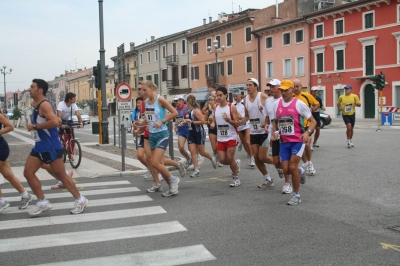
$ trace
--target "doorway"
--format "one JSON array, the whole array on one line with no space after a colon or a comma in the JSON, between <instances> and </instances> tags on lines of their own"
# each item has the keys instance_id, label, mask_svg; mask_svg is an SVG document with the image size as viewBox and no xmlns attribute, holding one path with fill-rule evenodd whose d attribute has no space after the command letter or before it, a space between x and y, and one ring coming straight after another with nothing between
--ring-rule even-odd
<instances>
[{"instance_id":1,"label":"doorway","mask_svg":"<svg viewBox=\"0 0 400 266\"><path fill-rule=\"evenodd\" d=\"M364 91L364 103L365 101L364 108L365 118L375 118L375 92L373 87L371 84L367 84Z\"/></svg>"},{"instance_id":2,"label":"doorway","mask_svg":"<svg viewBox=\"0 0 400 266\"><path fill-rule=\"evenodd\" d=\"M336 99L339 99L340 96L344 94L344 89L337 89L336 92ZM336 116L338 117L342 117L342 113L340 109L341 108L337 108L337 111ZM337 104L335 103L334 103L335 105Z\"/></svg>"}]
</instances>

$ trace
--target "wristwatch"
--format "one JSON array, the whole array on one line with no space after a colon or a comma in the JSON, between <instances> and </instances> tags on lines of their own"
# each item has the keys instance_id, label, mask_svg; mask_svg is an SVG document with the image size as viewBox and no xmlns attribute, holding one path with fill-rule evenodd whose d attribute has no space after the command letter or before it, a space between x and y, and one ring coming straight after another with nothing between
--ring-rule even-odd
<instances>
[{"instance_id":1,"label":"wristwatch","mask_svg":"<svg viewBox=\"0 0 400 266\"><path fill-rule=\"evenodd\" d=\"M166 123L165 119L162 119L162 122L165 123Z\"/></svg>"},{"instance_id":2,"label":"wristwatch","mask_svg":"<svg viewBox=\"0 0 400 266\"><path fill-rule=\"evenodd\" d=\"M37 124L33 124L33 127L36 131L37 129Z\"/></svg>"},{"instance_id":3,"label":"wristwatch","mask_svg":"<svg viewBox=\"0 0 400 266\"><path fill-rule=\"evenodd\" d=\"M311 136L313 132L311 130L307 130L307 131L309 134Z\"/></svg>"}]
</instances>

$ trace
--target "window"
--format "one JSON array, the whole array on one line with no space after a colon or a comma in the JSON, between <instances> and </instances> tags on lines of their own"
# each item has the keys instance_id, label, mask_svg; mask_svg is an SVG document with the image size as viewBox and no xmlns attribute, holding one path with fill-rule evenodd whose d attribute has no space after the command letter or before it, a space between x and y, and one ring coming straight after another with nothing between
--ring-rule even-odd
<instances>
[{"instance_id":1,"label":"window","mask_svg":"<svg viewBox=\"0 0 400 266\"><path fill-rule=\"evenodd\" d=\"M315 38L323 38L324 34L323 36L323 24L316 24L315 27Z\"/></svg>"},{"instance_id":2,"label":"window","mask_svg":"<svg viewBox=\"0 0 400 266\"><path fill-rule=\"evenodd\" d=\"M193 67L191 67L191 79L194 80L198 80L199 78L199 67L197 66Z\"/></svg>"},{"instance_id":3,"label":"window","mask_svg":"<svg viewBox=\"0 0 400 266\"><path fill-rule=\"evenodd\" d=\"M154 74L154 84L156 84L158 88L160 88L159 83L159 74Z\"/></svg>"},{"instance_id":4,"label":"window","mask_svg":"<svg viewBox=\"0 0 400 266\"><path fill-rule=\"evenodd\" d=\"M182 40L181 43L181 49L182 55L186 54L186 40Z\"/></svg>"},{"instance_id":5,"label":"window","mask_svg":"<svg viewBox=\"0 0 400 266\"><path fill-rule=\"evenodd\" d=\"M396 45L397 55L397 59L396 63L399 64L400 64L400 32L395 32L391 34L395 35L394 36L396 40ZM400 5L399 6L400 8ZM399 95L400 97L400 94Z\"/></svg>"},{"instance_id":6,"label":"window","mask_svg":"<svg viewBox=\"0 0 400 266\"><path fill-rule=\"evenodd\" d=\"M300 76L304 76L305 75L304 70L304 57L297 57L296 60L296 75Z\"/></svg>"},{"instance_id":7,"label":"window","mask_svg":"<svg viewBox=\"0 0 400 266\"><path fill-rule=\"evenodd\" d=\"M197 55L198 53L198 43L196 42L192 44L192 47L193 55Z\"/></svg>"},{"instance_id":8,"label":"window","mask_svg":"<svg viewBox=\"0 0 400 266\"><path fill-rule=\"evenodd\" d=\"M344 50L337 50L336 53L336 70L344 70Z\"/></svg>"},{"instance_id":9,"label":"window","mask_svg":"<svg viewBox=\"0 0 400 266\"><path fill-rule=\"evenodd\" d=\"M296 43L299 43L304 42L304 33L303 29L299 30L296 30L295 33Z\"/></svg>"},{"instance_id":10,"label":"window","mask_svg":"<svg viewBox=\"0 0 400 266\"><path fill-rule=\"evenodd\" d=\"M162 58L165 59L166 55L166 46L163 46L162 49Z\"/></svg>"},{"instance_id":11,"label":"window","mask_svg":"<svg viewBox=\"0 0 400 266\"><path fill-rule=\"evenodd\" d=\"M373 28L374 26L374 12L372 11L370 12L364 13L364 29Z\"/></svg>"},{"instance_id":12,"label":"window","mask_svg":"<svg viewBox=\"0 0 400 266\"><path fill-rule=\"evenodd\" d=\"M172 46L172 55L175 55L173 56L177 55L177 47L176 43L173 43Z\"/></svg>"},{"instance_id":13,"label":"window","mask_svg":"<svg viewBox=\"0 0 400 266\"><path fill-rule=\"evenodd\" d=\"M246 27L245 30L245 42L247 43L252 41L251 31L252 27Z\"/></svg>"},{"instance_id":14,"label":"window","mask_svg":"<svg viewBox=\"0 0 400 266\"><path fill-rule=\"evenodd\" d=\"M188 74L187 72L188 66L186 65L182 65L181 68L181 79L186 79L188 78Z\"/></svg>"},{"instance_id":15,"label":"window","mask_svg":"<svg viewBox=\"0 0 400 266\"><path fill-rule=\"evenodd\" d=\"M126 66L126 73L130 73L129 63L127 63Z\"/></svg>"},{"instance_id":16,"label":"window","mask_svg":"<svg viewBox=\"0 0 400 266\"><path fill-rule=\"evenodd\" d=\"M291 75L291 59L284 59L284 77L291 77L292 73Z\"/></svg>"},{"instance_id":17,"label":"window","mask_svg":"<svg viewBox=\"0 0 400 266\"><path fill-rule=\"evenodd\" d=\"M167 69L162 69L162 82L166 81L167 79Z\"/></svg>"},{"instance_id":18,"label":"window","mask_svg":"<svg viewBox=\"0 0 400 266\"><path fill-rule=\"evenodd\" d=\"M226 33L226 45L227 47L231 47L232 45L232 34L233 33L230 32Z\"/></svg>"},{"instance_id":19,"label":"window","mask_svg":"<svg viewBox=\"0 0 400 266\"><path fill-rule=\"evenodd\" d=\"M149 50L147 53L147 62L150 63L151 61L151 54Z\"/></svg>"},{"instance_id":20,"label":"window","mask_svg":"<svg viewBox=\"0 0 400 266\"><path fill-rule=\"evenodd\" d=\"M216 36L216 40L218 41L218 48L222 47L221 46L221 40L220 42L221 36L217 35L219 36Z\"/></svg>"},{"instance_id":21,"label":"window","mask_svg":"<svg viewBox=\"0 0 400 266\"><path fill-rule=\"evenodd\" d=\"M227 69L228 67L227 71L227 75L229 76L233 75L233 60L227 60Z\"/></svg>"},{"instance_id":22,"label":"window","mask_svg":"<svg viewBox=\"0 0 400 266\"><path fill-rule=\"evenodd\" d=\"M143 54L140 54L140 65L144 64L143 63Z\"/></svg>"},{"instance_id":23,"label":"window","mask_svg":"<svg viewBox=\"0 0 400 266\"><path fill-rule=\"evenodd\" d=\"M272 36L269 36L265 38L266 49L271 49L272 47Z\"/></svg>"},{"instance_id":24,"label":"window","mask_svg":"<svg viewBox=\"0 0 400 266\"><path fill-rule=\"evenodd\" d=\"M143 77L141 75L139 78L139 81L143 81Z\"/></svg>"},{"instance_id":25,"label":"window","mask_svg":"<svg viewBox=\"0 0 400 266\"><path fill-rule=\"evenodd\" d=\"M152 75L146 75L146 80L150 80L151 82L152 78Z\"/></svg>"},{"instance_id":26,"label":"window","mask_svg":"<svg viewBox=\"0 0 400 266\"><path fill-rule=\"evenodd\" d=\"M212 48L212 44L211 46L212 42L211 38L207 38L206 41L206 50L209 46L210 47Z\"/></svg>"},{"instance_id":27,"label":"window","mask_svg":"<svg viewBox=\"0 0 400 266\"><path fill-rule=\"evenodd\" d=\"M374 45L369 45L365 46L365 74L368 75L374 75Z\"/></svg>"},{"instance_id":28,"label":"window","mask_svg":"<svg viewBox=\"0 0 400 266\"><path fill-rule=\"evenodd\" d=\"M286 45L290 45L290 32L285 32L287 33L283 33L283 43L284 47Z\"/></svg>"},{"instance_id":29,"label":"window","mask_svg":"<svg viewBox=\"0 0 400 266\"><path fill-rule=\"evenodd\" d=\"M134 60L134 65L135 69L137 66L137 62L138 61Z\"/></svg>"},{"instance_id":30,"label":"window","mask_svg":"<svg viewBox=\"0 0 400 266\"><path fill-rule=\"evenodd\" d=\"M218 62L218 75L223 76L224 76L224 62Z\"/></svg>"},{"instance_id":31,"label":"window","mask_svg":"<svg viewBox=\"0 0 400 266\"><path fill-rule=\"evenodd\" d=\"M342 19L338 19L340 20L335 20L335 34L343 34L344 32L344 20Z\"/></svg>"},{"instance_id":32,"label":"window","mask_svg":"<svg viewBox=\"0 0 400 266\"><path fill-rule=\"evenodd\" d=\"M272 61L268 61L267 63L266 61L266 77L269 78L273 78L273 63Z\"/></svg>"},{"instance_id":33,"label":"window","mask_svg":"<svg viewBox=\"0 0 400 266\"><path fill-rule=\"evenodd\" d=\"M179 86L179 71L178 67L172 67L172 86L177 87L175 86Z\"/></svg>"},{"instance_id":34,"label":"window","mask_svg":"<svg viewBox=\"0 0 400 266\"><path fill-rule=\"evenodd\" d=\"M156 63L159 59L158 58L158 50L157 48L154 52L155 59Z\"/></svg>"},{"instance_id":35,"label":"window","mask_svg":"<svg viewBox=\"0 0 400 266\"><path fill-rule=\"evenodd\" d=\"M322 53L318 53L316 54L317 66L317 72L323 72L324 62L324 54Z\"/></svg>"},{"instance_id":36,"label":"window","mask_svg":"<svg viewBox=\"0 0 400 266\"><path fill-rule=\"evenodd\" d=\"M250 56L246 56L246 73L252 73L252 57Z\"/></svg>"}]
</instances>

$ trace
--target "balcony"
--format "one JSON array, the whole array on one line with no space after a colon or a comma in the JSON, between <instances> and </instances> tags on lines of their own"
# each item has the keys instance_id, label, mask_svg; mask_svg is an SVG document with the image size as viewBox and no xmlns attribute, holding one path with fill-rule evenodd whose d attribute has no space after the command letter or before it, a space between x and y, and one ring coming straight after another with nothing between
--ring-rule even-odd
<instances>
[{"instance_id":1,"label":"balcony","mask_svg":"<svg viewBox=\"0 0 400 266\"><path fill-rule=\"evenodd\" d=\"M168 88L172 88L179 87L179 81L173 80L166 80L166 87Z\"/></svg>"},{"instance_id":2,"label":"balcony","mask_svg":"<svg viewBox=\"0 0 400 266\"><path fill-rule=\"evenodd\" d=\"M179 64L179 57L176 55L170 55L172 56L167 56L166 59L166 64L169 65L175 66Z\"/></svg>"}]
</instances>

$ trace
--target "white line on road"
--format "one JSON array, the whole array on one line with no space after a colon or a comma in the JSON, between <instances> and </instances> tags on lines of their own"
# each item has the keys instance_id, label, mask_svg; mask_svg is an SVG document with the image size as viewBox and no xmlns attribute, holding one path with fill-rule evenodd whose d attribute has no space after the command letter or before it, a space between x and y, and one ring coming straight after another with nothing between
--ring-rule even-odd
<instances>
[{"instance_id":1,"label":"white line on road","mask_svg":"<svg viewBox=\"0 0 400 266\"><path fill-rule=\"evenodd\" d=\"M112 256L86 259L71 261L66 261L37 265L38 266L81 266L79 265L92 266L115 265L122 266L139 266L143 265L152 266L161 265L165 266L184 265L191 263L195 263L216 260L216 257L211 254L203 245L194 245L190 246L144 252L127 254Z\"/></svg>"},{"instance_id":2,"label":"white line on road","mask_svg":"<svg viewBox=\"0 0 400 266\"><path fill-rule=\"evenodd\" d=\"M86 231L82 231L67 233L61 233L46 235L40 235L25 237L4 239L0 240L0 252L10 252L24 250L45 248L71 245L75 245L87 243L104 242L116 240L145 237L168 234L186 231L188 230L176 220L169 222L150 224L136 226L120 227L110 229L106 229Z\"/></svg>"},{"instance_id":3,"label":"white line on road","mask_svg":"<svg viewBox=\"0 0 400 266\"><path fill-rule=\"evenodd\" d=\"M70 223L74 224L83 222L100 221L119 219L159 214L163 214L167 212L160 206L155 206L153 207L149 207L111 211L90 213L86 213L77 215L67 215L48 217L41 217L34 219L29 218L25 219L2 221L0 223L0 230L23 228L39 226L44 226L66 224Z\"/></svg>"}]
</instances>

